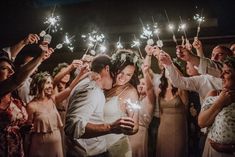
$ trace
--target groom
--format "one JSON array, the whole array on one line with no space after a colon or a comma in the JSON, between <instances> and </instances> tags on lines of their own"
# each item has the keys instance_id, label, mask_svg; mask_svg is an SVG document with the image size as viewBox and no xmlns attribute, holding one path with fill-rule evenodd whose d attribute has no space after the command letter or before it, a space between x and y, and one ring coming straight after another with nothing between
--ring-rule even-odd
<instances>
[{"instance_id":1,"label":"groom","mask_svg":"<svg viewBox=\"0 0 235 157\"><path fill-rule=\"evenodd\" d=\"M113 80L110 73L111 61L109 57L105 55L99 55L92 60L91 67L91 71L97 73L97 80L92 80L88 77L81 81L73 90L70 95L68 107L65 124L65 130L67 146L67 156L72 157L83 157L87 156L98 157L104 157L108 156L105 137L101 135L104 135L111 133L123 133L123 131L132 131L134 124L133 118L125 117L121 118L117 120L111 124L105 124L103 116L103 110L105 102L105 98L103 90L111 89Z\"/></svg>"}]
</instances>

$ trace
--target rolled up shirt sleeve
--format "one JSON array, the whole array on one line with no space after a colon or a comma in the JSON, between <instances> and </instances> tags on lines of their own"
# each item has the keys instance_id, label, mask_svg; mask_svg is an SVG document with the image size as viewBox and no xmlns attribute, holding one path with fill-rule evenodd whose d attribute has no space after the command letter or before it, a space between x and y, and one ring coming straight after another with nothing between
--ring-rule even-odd
<instances>
[{"instance_id":1,"label":"rolled up shirt sleeve","mask_svg":"<svg viewBox=\"0 0 235 157\"><path fill-rule=\"evenodd\" d=\"M77 139L81 137L85 132L85 128L89 120L95 109L96 103L97 103L94 98L95 98L95 90L89 89L83 89L81 90L75 91L73 95L70 98L67 113L66 115L65 128L64 130L66 135L75 139Z\"/></svg>"},{"instance_id":2,"label":"rolled up shirt sleeve","mask_svg":"<svg viewBox=\"0 0 235 157\"><path fill-rule=\"evenodd\" d=\"M166 77L171 80L172 83L174 87L181 88L179 89L194 91L198 91L198 87L199 81L196 77L186 77L180 76L180 75L177 70L175 66L172 64L170 65L169 65L165 67L166 69Z\"/></svg>"}]
</instances>

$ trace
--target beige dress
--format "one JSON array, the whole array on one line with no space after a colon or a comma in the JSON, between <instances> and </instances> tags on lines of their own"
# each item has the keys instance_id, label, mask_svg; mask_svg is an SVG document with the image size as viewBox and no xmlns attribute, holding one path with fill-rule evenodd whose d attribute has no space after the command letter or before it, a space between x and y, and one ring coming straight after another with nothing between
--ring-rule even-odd
<instances>
[{"instance_id":1,"label":"beige dress","mask_svg":"<svg viewBox=\"0 0 235 157\"><path fill-rule=\"evenodd\" d=\"M186 111L185 106L182 101L179 95L177 95L172 99L168 101L167 101L162 98L160 98L160 109L161 113L160 118L160 124L158 132L157 143L157 157L186 157L187 143L187 130Z\"/></svg>"},{"instance_id":2,"label":"beige dress","mask_svg":"<svg viewBox=\"0 0 235 157\"><path fill-rule=\"evenodd\" d=\"M145 105L143 101L140 102L140 107L141 107L139 111L139 129L137 133L131 136L129 136L130 141L132 149L132 156L135 157L148 157L148 127L151 121L152 117L152 113L149 113L147 110Z\"/></svg>"},{"instance_id":3,"label":"beige dress","mask_svg":"<svg viewBox=\"0 0 235 157\"><path fill-rule=\"evenodd\" d=\"M34 131L31 135L31 141L29 155L31 157L63 157L62 144L61 138L60 129L63 125L59 114L53 102L53 110L49 112L50 111L37 111L34 115L34 121L33 119L34 127ZM49 100L52 101L52 100L53 99Z\"/></svg>"}]
</instances>

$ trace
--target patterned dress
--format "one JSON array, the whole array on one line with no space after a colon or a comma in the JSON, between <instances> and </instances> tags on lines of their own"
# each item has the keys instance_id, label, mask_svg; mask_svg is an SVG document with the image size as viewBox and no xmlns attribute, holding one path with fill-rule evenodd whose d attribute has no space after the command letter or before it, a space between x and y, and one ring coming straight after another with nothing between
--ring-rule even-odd
<instances>
[{"instance_id":1,"label":"patterned dress","mask_svg":"<svg viewBox=\"0 0 235 157\"><path fill-rule=\"evenodd\" d=\"M209 129L208 138L206 141L205 147L204 148L203 157L218 157L216 156L223 157L233 157L235 156L234 154L230 154L219 152L212 148L208 140L209 139L217 143L224 144L235 144L235 103L233 103L223 108L217 115L212 125ZM211 96L206 98L202 106L202 111L204 111L210 108L218 98L218 96Z\"/></svg>"},{"instance_id":2,"label":"patterned dress","mask_svg":"<svg viewBox=\"0 0 235 157\"><path fill-rule=\"evenodd\" d=\"M20 129L22 125L24 125L28 117L26 110L24 107L22 102L17 99L10 98L9 104L7 108L5 109L0 109L0 156L3 157L22 157L24 156L23 145L23 138L20 132ZM9 99L9 96L1 99L1 103L5 101L2 99Z\"/></svg>"}]
</instances>

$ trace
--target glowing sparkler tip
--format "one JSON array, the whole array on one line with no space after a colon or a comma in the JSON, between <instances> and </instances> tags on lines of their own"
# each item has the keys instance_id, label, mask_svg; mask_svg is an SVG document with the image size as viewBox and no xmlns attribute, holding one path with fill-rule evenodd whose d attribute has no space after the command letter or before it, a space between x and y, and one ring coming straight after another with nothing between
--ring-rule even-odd
<instances>
[{"instance_id":1,"label":"glowing sparkler tip","mask_svg":"<svg viewBox=\"0 0 235 157\"><path fill-rule=\"evenodd\" d=\"M200 23L205 21L205 17L201 16L198 14L197 14L193 17L194 19L195 20Z\"/></svg>"},{"instance_id":2,"label":"glowing sparkler tip","mask_svg":"<svg viewBox=\"0 0 235 157\"><path fill-rule=\"evenodd\" d=\"M103 45L100 45L100 50L102 53L106 51L107 48Z\"/></svg>"},{"instance_id":3,"label":"glowing sparkler tip","mask_svg":"<svg viewBox=\"0 0 235 157\"><path fill-rule=\"evenodd\" d=\"M169 30L174 30L175 26L173 24L169 24L168 26Z\"/></svg>"}]
</instances>

